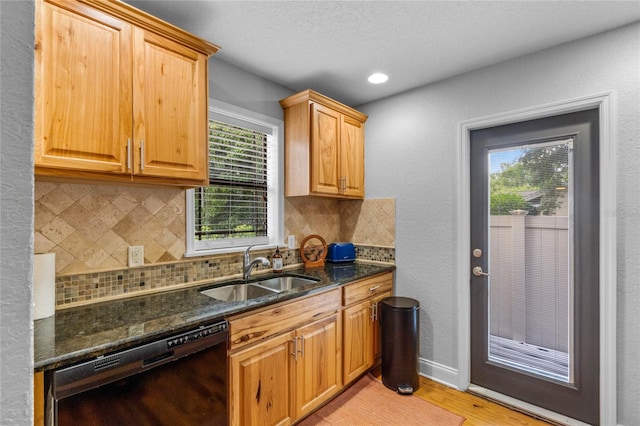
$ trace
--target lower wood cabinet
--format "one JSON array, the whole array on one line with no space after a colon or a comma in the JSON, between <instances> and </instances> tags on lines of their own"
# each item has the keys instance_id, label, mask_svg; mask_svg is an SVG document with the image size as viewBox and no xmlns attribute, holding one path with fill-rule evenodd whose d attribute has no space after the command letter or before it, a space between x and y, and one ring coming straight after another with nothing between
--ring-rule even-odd
<instances>
[{"instance_id":1,"label":"lower wood cabinet","mask_svg":"<svg viewBox=\"0 0 640 426\"><path fill-rule=\"evenodd\" d=\"M342 387L341 350L340 352L341 326L340 315L338 313L299 329L296 334L297 343L293 346L297 353L295 380L295 402L296 418L300 418L308 414L321 404L339 391Z\"/></svg>"},{"instance_id":2,"label":"lower wood cabinet","mask_svg":"<svg viewBox=\"0 0 640 426\"><path fill-rule=\"evenodd\" d=\"M392 282L392 273L360 281L344 287L343 303L345 306L343 310L343 380L345 385L353 381L371 368L379 361L381 353L381 346L379 326L379 302L386 297L391 296Z\"/></svg>"},{"instance_id":3,"label":"lower wood cabinet","mask_svg":"<svg viewBox=\"0 0 640 426\"><path fill-rule=\"evenodd\" d=\"M325 293L298 301L280 304L262 311L229 321L232 340L232 347L229 357L229 383L230 425L262 424L267 425L282 425L289 424L306 415L337 393L342 387L342 332L340 310L340 288ZM243 345L242 341L256 336L261 336L258 342ZM234 346L233 335L242 335Z\"/></svg>"},{"instance_id":4,"label":"lower wood cabinet","mask_svg":"<svg viewBox=\"0 0 640 426\"><path fill-rule=\"evenodd\" d=\"M392 294L393 273L387 273L345 285L317 295L278 304L229 319L230 337L229 368L229 424L234 425L285 425L293 423L306 416L374 366L379 361L381 351L378 308L379 302Z\"/></svg>"},{"instance_id":5,"label":"lower wood cabinet","mask_svg":"<svg viewBox=\"0 0 640 426\"><path fill-rule=\"evenodd\" d=\"M40 371L34 373L34 426L44 426L45 404L44 377L44 372Z\"/></svg>"},{"instance_id":6,"label":"lower wood cabinet","mask_svg":"<svg viewBox=\"0 0 640 426\"><path fill-rule=\"evenodd\" d=\"M229 392L229 401L230 425L285 425L293 422L293 410L290 396L293 383L292 369L295 362L292 355L294 333L290 332L283 335L271 338L232 355L229 358L230 377Z\"/></svg>"}]
</instances>

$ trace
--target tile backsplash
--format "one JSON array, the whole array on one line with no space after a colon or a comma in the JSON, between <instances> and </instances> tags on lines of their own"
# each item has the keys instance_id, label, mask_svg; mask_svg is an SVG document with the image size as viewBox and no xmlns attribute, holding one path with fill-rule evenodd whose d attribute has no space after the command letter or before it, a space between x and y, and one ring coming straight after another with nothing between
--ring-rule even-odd
<instances>
[{"instance_id":1,"label":"tile backsplash","mask_svg":"<svg viewBox=\"0 0 640 426\"><path fill-rule=\"evenodd\" d=\"M127 266L127 246L144 246L145 265L178 260L182 258L185 250L185 191L178 189L136 187L35 182L35 226L34 245L36 253L56 252L56 274L65 274L121 268Z\"/></svg>"},{"instance_id":2,"label":"tile backsplash","mask_svg":"<svg viewBox=\"0 0 640 426\"><path fill-rule=\"evenodd\" d=\"M34 244L36 253L56 252L56 306L94 301L104 298L117 297L134 292L156 290L160 288L239 274L241 267L240 254L211 256L192 259L182 258L186 247L185 191L180 189L59 183L37 181L35 187L35 227ZM350 241L356 243L358 259L395 263L395 199L346 200L306 198L285 198L285 235L295 235L297 245L309 234L320 234L327 242ZM127 268L127 246L144 245L144 267ZM286 265L302 263L298 250L283 250Z\"/></svg>"}]
</instances>

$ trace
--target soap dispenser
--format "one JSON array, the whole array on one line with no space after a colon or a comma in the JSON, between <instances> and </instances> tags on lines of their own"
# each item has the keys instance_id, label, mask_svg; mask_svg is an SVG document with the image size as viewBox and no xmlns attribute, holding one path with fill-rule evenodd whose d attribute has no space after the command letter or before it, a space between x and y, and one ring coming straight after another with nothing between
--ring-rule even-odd
<instances>
[{"instance_id":1,"label":"soap dispenser","mask_svg":"<svg viewBox=\"0 0 640 426\"><path fill-rule=\"evenodd\" d=\"M282 256L279 251L279 247L276 247L276 249L275 253L272 257L273 272L282 272L283 268L283 260Z\"/></svg>"}]
</instances>

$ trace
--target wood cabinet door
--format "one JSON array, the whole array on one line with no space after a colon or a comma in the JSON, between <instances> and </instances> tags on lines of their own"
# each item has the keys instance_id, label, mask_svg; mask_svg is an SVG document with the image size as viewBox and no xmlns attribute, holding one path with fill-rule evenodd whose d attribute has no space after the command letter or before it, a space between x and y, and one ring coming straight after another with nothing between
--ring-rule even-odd
<instances>
[{"instance_id":1,"label":"wood cabinet door","mask_svg":"<svg viewBox=\"0 0 640 426\"><path fill-rule=\"evenodd\" d=\"M291 392L292 387L293 357L293 345L294 333L290 332L270 339L229 356L230 379L229 386L229 413L231 425L286 425L291 423L293 414Z\"/></svg>"},{"instance_id":2,"label":"wood cabinet door","mask_svg":"<svg viewBox=\"0 0 640 426\"><path fill-rule=\"evenodd\" d=\"M372 356L372 313L370 300L365 300L343 310L343 349L344 353L343 360L343 377L345 385L353 381L372 366L373 361Z\"/></svg>"},{"instance_id":3,"label":"wood cabinet door","mask_svg":"<svg viewBox=\"0 0 640 426\"><path fill-rule=\"evenodd\" d=\"M342 191L341 195L364 198L364 123L344 115L342 122L340 152L340 177L344 179Z\"/></svg>"},{"instance_id":4,"label":"wood cabinet door","mask_svg":"<svg viewBox=\"0 0 640 426\"><path fill-rule=\"evenodd\" d=\"M340 154L339 150L341 123L341 114L331 109L316 103L311 103L311 161L312 165L311 170L311 192L315 193L335 195L339 195L340 184L339 179L340 168L339 158Z\"/></svg>"},{"instance_id":5,"label":"wood cabinet door","mask_svg":"<svg viewBox=\"0 0 640 426\"><path fill-rule=\"evenodd\" d=\"M44 426L45 418L45 401L44 378L44 372L41 371L34 373L34 426Z\"/></svg>"},{"instance_id":6,"label":"wood cabinet door","mask_svg":"<svg viewBox=\"0 0 640 426\"><path fill-rule=\"evenodd\" d=\"M132 134L132 109L131 98L132 76L132 26L108 15L94 10L78 2L57 0L49 2L36 2L37 17L35 54L36 62L36 95L35 166L104 172L127 173L127 140Z\"/></svg>"},{"instance_id":7,"label":"wood cabinet door","mask_svg":"<svg viewBox=\"0 0 640 426\"><path fill-rule=\"evenodd\" d=\"M134 76L134 96L133 100L134 118L135 174L149 176L172 177L205 181L208 176L208 143L207 139L208 125L207 100L207 57L182 45L141 29L135 29L135 58L137 66Z\"/></svg>"},{"instance_id":8,"label":"wood cabinet door","mask_svg":"<svg viewBox=\"0 0 640 426\"><path fill-rule=\"evenodd\" d=\"M337 312L329 317L306 326L298 330L296 334L297 344L297 351L295 397L296 419L307 414L338 392L342 386L341 367L341 323Z\"/></svg>"},{"instance_id":9,"label":"wood cabinet door","mask_svg":"<svg viewBox=\"0 0 640 426\"><path fill-rule=\"evenodd\" d=\"M392 296L390 291L375 298L371 302L371 304L376 306L374 307L375 317L373 318L372 329L371 328L372 337L373 363L375 364L381 357L381 345L382 341L380 331L380 314L381 310L380 303L384 298Z\"/></svg>"}]
</instances>

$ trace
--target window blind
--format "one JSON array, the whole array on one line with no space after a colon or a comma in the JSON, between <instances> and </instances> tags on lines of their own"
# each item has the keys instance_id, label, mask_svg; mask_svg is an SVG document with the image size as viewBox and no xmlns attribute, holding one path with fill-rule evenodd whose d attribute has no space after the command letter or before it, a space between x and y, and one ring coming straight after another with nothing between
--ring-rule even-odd
<instances>
[{"instance_id":1,"label":"window blind","mask_svg":"<svg viewBox=\"0 0 640 426\"><path fill-rule=\"evenodd\" d=\"M267 164L268 148L268 134L261 131L239 125L209 120L209 186L200 188L195 191L195 240L211 240L260 237L267 236L268 210L267 206L268 176Z\"/></svg>"}]
</instances>

